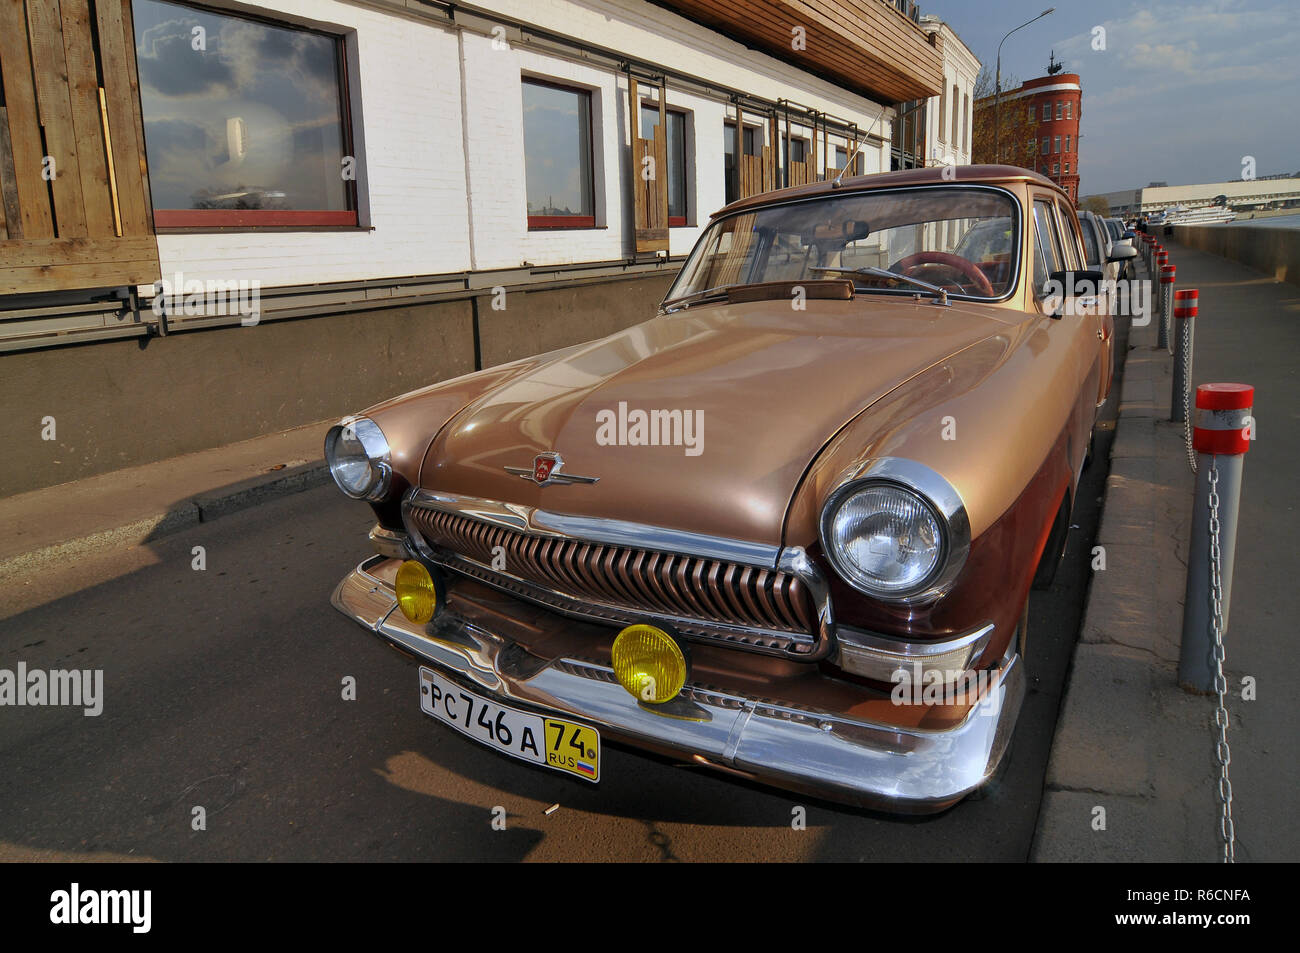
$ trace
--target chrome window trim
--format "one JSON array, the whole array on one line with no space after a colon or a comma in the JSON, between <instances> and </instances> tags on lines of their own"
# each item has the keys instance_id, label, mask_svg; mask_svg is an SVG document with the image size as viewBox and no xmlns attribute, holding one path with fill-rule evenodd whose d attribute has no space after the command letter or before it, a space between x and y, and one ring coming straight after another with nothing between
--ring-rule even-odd
<instances>
[{"instance_id":1,"label":"chrome window trim","mask_svg":"<svg viewBox=\"0 0 1300 953\"><path fill-rule=\"evenodd\" d=\"M965 183L955 181L950 183L903 186L894 186L887 188L847 188L837 191L773 202L719 215L708 222L683 262L676 278L668 293L669 297L697 250L703 243L713 225L734 217L767 209L862 194L881 195L904 191L910 192L960 188L999 192L1008 198L1015 210L1015 231L1011 246L1016 262L1016 269L1009 283L1009 291L996 298L955 293L950 293L948 298L979 303L997 303L1011 299L1019 291L1022 268L1020 249L1023 238L1022 224L1027 210L1015 192L1004 186L973 182ZM916 297L917 291L903 289L873 289L869 293L900 297ZM658 308L661 313L668 313L668 306L675 298L665 297Z\"/></svg>"},{"instance_id":2,"label":"chrome window trim","mask_svg":"<svg viewBox=\"0 0 1300 953\"><path fill-rule=\"evenodd\" d=\"M970 523L963 500L955 488L938 472L919 462L903 458L881 457L869 460L845 474L823 505L818 523L821 546L830 565L847 584L873 598L883 602L909 605L932 602L950 589L968 556L971 542ZM892 483L919 495L940 519L944 530L944 550L936 567L921 585L911 593L883 593L860 583L842 568L837 553L827 544L829 519L846 496L874 483Z\"/></svg>"}]
</instances>

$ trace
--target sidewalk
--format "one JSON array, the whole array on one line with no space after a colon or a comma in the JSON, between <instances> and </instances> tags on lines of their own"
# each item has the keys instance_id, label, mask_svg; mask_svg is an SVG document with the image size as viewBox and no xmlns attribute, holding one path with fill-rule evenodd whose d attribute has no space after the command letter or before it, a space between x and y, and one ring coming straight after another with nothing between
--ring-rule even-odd
<instances>
[{"instance_id":1,"label":"sidewalk","mask_svg":"<svg viewBox=\"0 0 1300 953\"><path fill-rule=\"evenodd\" d=\"M285 494L301 491L330 480L322 455L324 435L332 419L216 448L0 499L0 586L9 577L35 572L51 561L145 542Z\"/></svg>"},{"instance_id":2,"label":"sidewalk","mask_svg":"<svg viewBox=\"0 0 1300 953\"><path fill-rule=\"evenodd\" d=\"M1218 861L1221 857L1211 697L1187 695L1175 685L1194 480L1187 463L1182 426L1168 422L1173 358L1157 346L1157 323L1146 326L1132 328L1107 492L1096 545L1105 548L1105 571L1095 571L1053 746L1032 857L1039 861ZM1237 861L1295 860L1300 849L1292 808L1297 782L1293 684L1287 680L1292 634L1282 621L1294 590L1296 521L1294 499L1297 381L1291 363L1298 344L1295 318L1300 288L1274 281L1233 262L1166 243L1178 271L1178 287L1200 289L1200 312L1195 331L1193 382L1236 381L1256 385L1255 418L1265 421L1246 461L1231 618L1225 639ZM1259 682L1258 701L1242 701L1240 684L1247 674ZM1106 829L1097 828L1102 808Z\"/></svg>"}]
</instances>

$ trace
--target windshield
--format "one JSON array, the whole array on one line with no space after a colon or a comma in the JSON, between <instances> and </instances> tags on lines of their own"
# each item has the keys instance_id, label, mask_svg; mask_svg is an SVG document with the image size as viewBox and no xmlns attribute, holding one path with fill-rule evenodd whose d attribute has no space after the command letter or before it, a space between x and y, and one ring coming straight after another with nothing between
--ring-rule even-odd
<instances>
[{"instance_id":1,"label":"windshield","mask_svg":"<svg viewBox=\"0 0 1300 953\"><path fill-rule=\"evenodd\" d=\"M985 188L962 186L901 189L837 194L734 214L713 222L698 242L669 293L666 302L735 286L761 282L850 277L859 291L915 295L915 285L875 274L845 275L846 270L876 268L936 285L953 294L986 299L1002 298L1015 286L1017 266L1018 203L1006 192Z\"/></svg>"}]
</instances>

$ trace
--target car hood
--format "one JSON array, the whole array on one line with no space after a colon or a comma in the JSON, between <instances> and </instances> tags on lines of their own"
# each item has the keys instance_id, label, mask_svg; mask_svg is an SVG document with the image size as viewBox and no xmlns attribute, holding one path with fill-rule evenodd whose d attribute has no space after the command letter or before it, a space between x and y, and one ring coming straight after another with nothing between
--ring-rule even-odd
<instances>
[{"instance_id":1,"label":"car hood","mask_svg":"<svg viewBox=\"0 0 1300 953\"><path fill-rule=\"evenodd\" d=\"M659 317L567 352L481 394L446 425L429 447L419 481L427 489L543 508L554 513L635 522L771 545L781 545L786 510L802 475L827 441L858 413L914 375L1015 322L1017 314L994 307L957 303L944 307L927 300L858 297L850 301L817 301L801 312L787 300L705 306ZM564 458L560 473L598 478L598 482L540 486L504 468L532 469L535 455L555 451Z\"/></svg>"}]
</instances>

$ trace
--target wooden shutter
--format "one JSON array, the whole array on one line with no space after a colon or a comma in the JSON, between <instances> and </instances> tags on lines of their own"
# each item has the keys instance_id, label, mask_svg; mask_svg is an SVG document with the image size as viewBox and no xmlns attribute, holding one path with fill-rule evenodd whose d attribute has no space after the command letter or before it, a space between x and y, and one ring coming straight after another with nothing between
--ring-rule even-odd
<instances>
[{"instance_id":1,"label":"wooden shutter","mask_svg":"<svg viewBox=\"0 0 1300 953\"><path fill-rule=\"evenodd\" d=\"M632 183L634 206L635 251L640 254L669 250L669 185L667 140L666 83L659 87L659 123L655 126L653 140L640 137L641 113L637 82L629 73L628 80L632 151ZM648 177L643 171L648 168L653 170L653 175Z\"/></svg>"},{"instance_id":2,"label":"wooden shutter","mask_svg":"<svg viewBox=\"0 0 1300 953\"><path fill-rule=\"evenodd\" d=\"M130 0L0 0L0 76L5 88L0 113L0 294L149 284L161 277L148 193Z\"/></svg>"}]
</instances>

